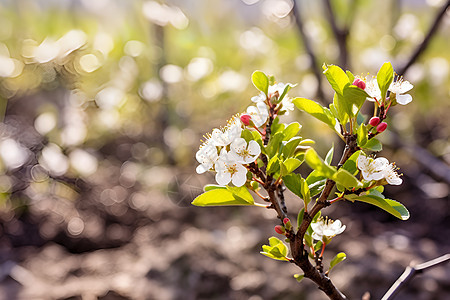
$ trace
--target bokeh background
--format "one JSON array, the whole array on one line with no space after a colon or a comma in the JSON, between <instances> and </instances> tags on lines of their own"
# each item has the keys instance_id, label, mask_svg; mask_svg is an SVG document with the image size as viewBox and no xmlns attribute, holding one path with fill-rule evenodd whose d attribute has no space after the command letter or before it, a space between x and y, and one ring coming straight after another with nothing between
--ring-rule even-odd
<instances>
[{"instance_id":1,"label":"bokeh background","mask_svg":"<svg viewBox=\"0 0 450 300\"><path fill-rule=\"evenodd\" d=\"M322 1L262 0L173 0L169 1L113 0L1 0L0 5L0 213L0 299L253 299L327 299L310 281L297 283L293 277L299 270L289 264L270 260L258 253L277 223L274 212L258 208L195 208L189 204L202 190L203 185L214 182L213 174L199 176L195 172L196 162L194 156L203 134L224 123L233 114L243 111L257 92L250 82L250 74L257 69L276 76L279 82L299 83L289 94L314 99L326 105L332 98L332 91L321 72L321 63L337 64L359 75L375 74L384 61L391 61L397 71L406 69L405 78L414 84L412 104L391 109L389 132L384 134L382 155L397 163L403 173L404 185L387 187L387 196L400 201L411 210L411 219L403 222L369 205L344 203L326 209L324 213L347 224L347 230L330 244L325 261L329 261L337 251L345 251L349 257L330 274L337 286L352 299L359 299L368 290L374 299L379 299L410 262L420 263L450 252L449 186L450 182L450 14L443 12L449 1L435 0L344 0ZM433 269L414 279L397 299L450 299L450 271L447 265ZM296 110L285 118L286 123L295 120L303 124L301 136L315 139L318 153L325 154L333 142L339 149L339 142L327 127ZM293 219L302 204L288 193L286 201ZM439 23L426 43L428 32L438 18ZM410 59L422 44L423 48L415 60Z\"/></svg>"}]
</instances>

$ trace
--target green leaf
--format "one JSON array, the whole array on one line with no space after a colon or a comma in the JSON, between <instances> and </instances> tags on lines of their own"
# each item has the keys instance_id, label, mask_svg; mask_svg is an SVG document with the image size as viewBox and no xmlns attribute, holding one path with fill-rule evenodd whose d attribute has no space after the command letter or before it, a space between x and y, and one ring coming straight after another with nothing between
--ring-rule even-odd
<instances>
[{"instance_id":1,"label":"green leaf","mask_svg":"<svg viewBox=\"0 0 450 300\"><path fill-rule=\"evenodd\" d=\"M254 139L253 135L251 131L247 129L244 129L241 134L241 137L245 139L248 144L249 142L250 141Z\"/></svg>"},{"instance_id":2,"label":"green leaf","mask_svg":"<svg viewBox=\"0 0 450 300\"><path fill-rule=\"evenodd\" d=\"M308 184L305 179L301 178L301 190L302 198L304 202L304 206L307 207L311 200L311 196Z\"/></svg>"},{"instance_id":3,"label":"green leaf","mask_svg":"<svg viewBox=\"0 0 450 300\"><path fill-rule=\"evenodd\" d=\"M269 156L269 157L273 157L278 151L281 145L284 138L284 133L282 132L277 132L276 134L272 136L266 148L266 151Z\"/></svg>"},{"instance_id":4,"label":"green leaf","mask_svg":"<svg viewBox=\"0 0 450 300\"><path fill-rule=\"evenodd\" d=\"M303 221L304 215L304 208L302 208L299 212L297 218L297 228L301 228L300 227Z\"/></svg>"},{"instance_id":5,"label":"green leaf","mask_svg":"<svg viewBox=\"0 0 450 300\"><path fill-rule=\"evenodd\" d=\"M305 160L309 166L313 169L318 172L318 175L322 175L328 178L332 178L335 173L336 173L336 169L332 166L328 166L319 156L313 148L311 148L306 151L305 158Z\"/></svg>"},{"instance_id":6,"label":"green leaf","mask_svg":"<svg viewBox=\"0 0 450 300\"><path fill-rule=\"evenodd\" d=\"M217 185L213 184L207 184L209 185L205 185L203 189L204 189L205 192L216 189L226 189L226 186Z\"/></svg>"},{"instance_id":7,"label":"green leaf","mask_svg":"<svg viewBox=\"0 0 450 300\"><path fill-rule=\"evenodd\" d=\"M274 135L279 132L284 131L285 127L285 124L283 123L279 123L279 117L276 117L273 121L271 127L271 134Z\"/></svg>"},{"instance_id":8,"label":"green leaf","mask_svg":"<svg viewBox=\"0 0 450 300\"><path fill-rule=\"evenodd\" d=\"M355 78L355 76L348 70L346 70L346 74L349 80L349 82L353 83L353 82Z\"/></svg>"},{"instance_id":9,"label":"green leaf","mask_svg":"<svg viewBox=\"0 0 450 300\"><path fill-rule=\"evenodd\" d=\"M246 187L228 187L228 186L224 189L218 188L210 190L200 195L193 200L191 204L198 206L222 206L231 205L229 206L238 205L254 205L254 200L252 196Z\"/></svg>"},{"instance_id":10,"label":"green leaf","mask_svg":"<svg viewBox=\"0 0 450 300\"><path fill-rule=\"evenodd\" d=\"M283 141L282 154L285 159L286 159L292 156L295 152L296 148L299 144L302 139L299 137L294 137L287 141L288 142Z\"/></svg>"},{"instance_id":11,"label":"green leaf","mask_svg":"<svg viewBox=\"0 0 450 300\"><path fill-rule=\"evenodd\" d=\"M336 122L334 118L332 116L328 109L323 107L315 101L304 98L294 98L293 102L297 108L311 115L321 121L325 123L334 130L334 127Z\"/></svg>"},{"instance_id":12,"label":"green leaf","mask_svg":"<svg viewBox=\"0 0 450 300\"><path fill-rule=\"evenodd\" d=\"M301 184L301 180L302 178L300 174L291 174L284 176L283 179L285 186L292 192L296 195L301 198L302 196Z\"/></svg>"},{"instance_id":13,"label":"green leaf","mask_svg":"<svg viewBox=\"0 0 450 300\"><path fill-rule=\"evenodd\" d=\"M269 80L266 74L260 71L254 71L251 77L253 85L259 90L262 92L267 95L268 92Z\"/></svg>"},{"instance_id":14,"label":"green leaf","mask_svg":"<svg viewBox=\"0 0 450 300\"><path fill-rule=\"evenodd\" d=\"M360 147L362 147L367 143L368 139L368 133L366 125L363 123L358 127L357 132L357 145Z\"/></svg>"},{"instance_id":15,"label":"green leaf","mask_svg":"<svg viewBox=\"0 0 450 300\"><path fill-rule=\"evenodd\" d=\"M347 189L353 188L354 187L358 188L363 186L363 184L354 176L351 173L344 169L340 168L334 175L332 178L335 182L343 186Z\"/></svg>"},{"instance_id":16,"label":"green leaf","mask_svg":"<svg viewBox=\"0 0 450 300\"><path fill-rule=\"evenodd\" d=\"M268 175L274 174L280 170L280 160L277 156L273 156L268 163L267 167L267 171L266 171Z\"/></svg>"},{"instance_id":17,"label":"green leaf","mask_svg":"<svg viewBox=\"0 0 450 300\"><path fill-rule=\"evenodd\" d=\"M349 83L349 79L347 75L340 67L333 65L328 65L330 66L326 66L326 68L323 73L324 73L331 86L338 94L343 95L343 92L345 85Z\"/></svg>"},{"instance_id":18,"label":"green leaf","mask_svg":"<svg viewBox=\"0 0 450 300\"><path fill-rule=\"evenodd\" d=\"M311 196L313 197L320 193L324 189L326 182L326 177L318 174L320 173L316 171L312 171L306 179L310 192Z\"/></svg>"},{"instance_id":19,"label":"green leaf","mask_svg":"<svg viewBox=\"0 0 450 300\"><path fill-rule=\"evenodd\" d=\"M390 62L385 62L380 69L377 74L377 80L379 88L380 88L381 94L384 100L386 93L389 87L393 80L394 72L392 65Z\"/></svg>"},{"instance_id":20,"label":"green leaf","mask_svg":"<svg viewBox=\"0 0 450 300\"><path fill-rule=\"evenodd\" d=\"M344 96L338 93L335 93L333 99L333 104L337 112L338 118L338 119L342 125L344 125L348 122L349 118L349 112L351 109L347 102L345 101Z\"/></svg>"},{"instance_id":21,"label":"green leaf","mask_svg":"<svg viewBox=\"0 0 450 300\"><path fill-rule=\"evenodd\" d=\"M391 214L396 217L402 220L407 220L410 215L408 211L405 206L395 200L387 199L373 195L364 195L360 196L352 194L350 195L346 195L345 198L353 202L358 201L368 203L377 206Z\"/></svg>"},{"instance_id":22,"label":"green leaf","mask_svg":"<svg viewBox=\"0 0 450 300\"><path fill-rule=\"evenodd\" d=\"M374 138L372 138L365 144L363 148L366 149L377 152L382 150L382 145L380 141Z\"/></svg>"},{"instance_id":23,"label":"green leaf","mask_svg":"<svg viewBox=\"0 0 450 300\"><path fill-rule=\"evenodd\" d=\"M347 112L352 116L356 116L360 110L366 99L366 97L370 96L362 89L356 86L350 84L345 86L343 92L343 96L347 104L346 105Z\"/></svg>"},{"instance_id":24,"label":"green leaf","mask_svg":"<svg viewBox=\"0 0 450 300\"><path fill-rule=\"evenodd\" d=\"M277 103L280 103L289 91L292 88L296 86L297 86L297 84L293 84L287 83L284 88L284 89L282 93L279 97Z\"/></svg>"},{"instance_id":25,"label":"green leaf","mask_svg":"<svg viewBox=\"0 0 450 300\"><path fill-rule=\"evenodd\" d=\"M256 131L251 131L253 138L259 145L261 149L261 151L263 154L267 154L265 147L264 148L263 143L261 135L258 131L254 130Z\"/></svg>"},{"instance_id":26,"label":"green leaf","mask_svg":"<svg viewBox=\"0 0 450 300\"><path fill-rule=\"evenodd\" d=\"M333 158L334 150L334 145L333 145L328 152L325 159L325 163L328 165L332 165L331 164Z\"/></svg>"},{"instance_id":27,"label":"green leaf","mask_svg":"<svg viewBox=\"0 0 450 300\"><path fill-rule=\"evenodd\" d=\"M333 268L338 264L344 260L346 259L346 254L343 252L341 252L337 254L336 255L332 260L330 263L330 266L329 271Z\"/></svg>"},{"instance_id":28,"label":"green leaf","mask_svg":"<svg viewBox=\"0 0 450 300\"><path fill-rule=\"evenodd\" d=\"M294 274L294 278L299 282L306 276L303 274Z\"/></svg>"},{"instance_id":29,"label":"green leaf","mask_svg":"<svg viewBox=\"0 0 450 300\"><path fill-rule=\"evenodd\" d=\"M269 245L262 245L263 251L260 252L260 253L273 259L286 261L290 261L289 260L286 256L288 251L287 246L279 239L275 237L271 237L270 239L269 237Z\"/></svg>"},{"instance_id":30,"label":"green leaf","mask_svg":"<svg viewBox=\"0 0 450 300\"><path fill-rule=\"evenodd\" d=\"M350 174L355 175L358 173L358 170L356 162L361 152L361 149L350 156L349 158L344 164L341 169L347 170Z\"/></svg>"},{"instance_id":31,"label":"green leaf","mask_svg":"<svg viewBox=\"0 0 450 300\"><path fill-rule=\"evenodd\" d=\"M301 146L305 147L309 146L307 147L314 145L315 143L315 141L311 139L304 139L298 144Z\"/></svg>"},{"instance_id":32,"label":"green leaf","mask_svg":"<svg viewBox=\"0 0 450 300\"><path fill-rule=\"evenodd\" d=\"M285 173L284 175L282 171L282 176L292 173L296 169L302 164L302 162L295 158L289 158L282 162L286 169Z\"/></svg>"},{"instance_id":33,"label":"green leaf","mask_svg":"<svg viewBox=\"0 0 450 300\"><path fill-rule=\"evenodd\" d=\"M297 135L302 126L297 122L293 122L286 127L283 132L285 134L284 141L289 140Z\"/></svg>"}]
</instances>

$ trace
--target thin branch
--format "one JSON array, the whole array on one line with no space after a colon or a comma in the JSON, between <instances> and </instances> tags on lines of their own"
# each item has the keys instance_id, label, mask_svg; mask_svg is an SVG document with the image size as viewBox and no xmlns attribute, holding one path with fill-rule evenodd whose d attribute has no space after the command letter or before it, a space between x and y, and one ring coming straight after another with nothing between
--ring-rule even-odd
<instances>
[{"instance_id":1,"label":"thin branch","mask_svg":"<svg viewBox=\"0 0 450 300\"><path fill-rule=\"evenodd\" d=\"M408 266L403 273L396 281L386 293L381 300L390 300L394 298L404 286L405 286L412 280L414 276L423 272L428 269L441 265L450 261L450 254L447 254L427 262L414 266Z\"/></svg>"},{"instance_id":2,"label":"thin branch","mask_svg":"<svg viewBox=\"0 0 450 300\"><path fill-rule=\"evenodd\" d=\"M296 25L305 49L310 59L311 68L316 78L318 85L317 92L317 97L320 102L324 103L325 99L323 90L322 89L322 76L316 55L312 48L310 41L304 30L303 20L300 11L299 6L297 2L299 0L293 0L293 7L292 11L295 21Z\"/></svg>"},{"instance_id":3,"label":"thin branch","mask_svg":"<svg viewBox=\"0 0 450 300\"><path fill-rule=\"evenodd\" d=\"M431 39L435 34L442 20L446 13L446 10L449 8L450 4L450 0L448 0L446 4L444 4L440 10L438 12L435 18L433 23L430 28L422 43L418 45L418 46L411 56L410 58L404 66L400 68L398 74L400 75L404 75L411 65L415 63L416 61L425 50L428 46L431 40Z\"/></svg>"}]
</instances>

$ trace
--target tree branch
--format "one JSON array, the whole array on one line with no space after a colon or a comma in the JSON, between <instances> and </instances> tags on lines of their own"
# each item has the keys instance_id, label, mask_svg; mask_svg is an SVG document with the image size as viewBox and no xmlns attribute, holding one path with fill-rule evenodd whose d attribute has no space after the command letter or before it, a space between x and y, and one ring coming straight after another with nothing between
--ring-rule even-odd
<instances>
[{"instance_id":1,"label":"tree branch","mask_svg":"<svg viewBox=\"0 0 450 300\"><path fill-rule=\"evenodd\" d=\"M381 300L390 300L394 298L404 286L405 286L412 280L414 276L423 272L428 269L435 267L441 264L447 263L450 259L450 254L447 254L427 262L414 266L408 266L403 273L396 281L386 293Z\"/></svg>"},{"instance_id":2,"label":"tree branch","mask_svg":"<svg viewBox=\"0 0 450 300\"><path fill-rule=\"evenodd\" d=\"M305 32L302 17L300 13L298 4L297 0L293 0L293 5L292 12L295 20L296 26L300 35L304 47L310 59L311 68L316 78L318 85L317 92L316 90L318 100L324 104L324 93L322 89L322 76L318 62L315 54L312 48L310 41Z\"/></svg>"},{"instance_id":3,"label":"tree branch","mask_svg":"<svg viewBox=\"0 0 450 300\"><path fill-rule=\"evenodd\" d=\"M442 20L446 13L446 11L450 5L450 0L448 0L442 7L438 12L435 18L433 23L430 28L422 43L418 46L404 66L399 69L398 75L404 75L411 65L415 63L416 61L425 50L429 44L431 39L435 34Z\"/></svg>"}]
</instances>

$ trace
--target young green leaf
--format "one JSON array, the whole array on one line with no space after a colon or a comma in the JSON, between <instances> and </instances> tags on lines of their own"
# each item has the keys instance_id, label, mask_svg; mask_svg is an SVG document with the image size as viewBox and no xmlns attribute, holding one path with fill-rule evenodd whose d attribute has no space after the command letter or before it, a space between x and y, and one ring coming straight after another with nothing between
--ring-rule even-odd
<instances>
[{"instance_id":1,"label":"young green leaf","mask_svg":"<svg viewBox=\"0 0 450 300\"><path fill-rule=\"evenodd\" d=\"M216 189L226 189L226 186L217 185L213 184L207 184L209 185L205 185L203 189L204 189L205 192Z\"/></svg>"},{"instance_id":2,"label":"young green leaf","mask_svg":"<svg viewBox=\"0 0 450 300\"><path fill-rule=\"evenodd\" d=\"M357 145L360 147L362 147L367 143L368 139L368 133L366 125L363 123L358 127L357 132Z\"/></svg>"},{"instance_id":3,"label":"young green leaf","mask_svg":"<svg viewBox=\"0 0 450 300\"><path fill-rule=\"evenodd\" d=\"M252 140L254 139L253 135L251 131L247 129L244 129L241 134L241 137L244 138L247 143Z\"/></svg>"},{"instance_id":4,"label":"young green leaf","mask_svg":"<svg viewBox=\"0 0 450 300\"><path fill-rule=\"evenodd\" d=\"M292 88L296 86L297 86L297 84L293 84L287 83L284 88L284 89L282 93L279 97L277 102L280 103L289 91Z\"/></svg>"},{"instance_id":5,"label":"young green leaf","mask_svg":"<svg viewBox=\"0 0 450 300\"><path fill-rule=\"evenodd\" d=\"M262 92L267 95L268 92L269 80L266 74L260 71L254 71L252 75L252 82L255 87Z\"/></svg>"},{"instance_id":6,"label":"young green leaf","mask_svg":"<svg viewBox=\"0 0 450 300\"><path fill-rule=\"evenodd\" d=\"M348 114L352 116L356 116L360 110L366 99L369 95L362 89L353 85L348 84L344 87L343 92L343 96L347 104L346 106L347 112Z\"/></svg>"},{"instance_id":7,"label":"young green leaf","mask_svg":"<svg viewBox=\"0 0 450 300\"><path fill-rule=\"evenodd\" d=\"M297 135L302 126L297 122L293 122L287 126L283 131L283 132L285 135L284 140L289 140Z\"/></svg>"},{"instance_id":8,"label":"young green leaf","mask_svg":"<svg viewBox=\"0 0 450 300\"><path fill-rule=\"evenodd\" d=\"M377 80L379 88L380 88L381 94L384 100L386 93L389 87L393 80L394 72L392 65L390 62L385 62L380 69L377 74Z\"/></svg>"},{"instance_id":9,"label":"young green leaf","mask_svg":"<svg viewBox=\"0 0 450 300\"><path fill-rule=\"evenodd\" d=\"M282 176L286 175L291 173L296 169L302 164L302 162L295 158L289 158L283 162L282 163L286 169L285 172L286 172L284 175L282 171Z\"/></svg>"},{"instance_id":10,"label":"young green leaf","mask_svg":"<svg viewBox=\"0 0 450 300\"><path fill-rule=\"evenodd\" d=\"M323 73L324 73L327 79L331 85L332 87L338 94L343 95L343 90L345 86L349 83L349 79L347 75L340 67L333 65L328 65L330 66L326 66L326 68Z\"/></svg>"},{"instance_id":11,"label":"young green leaf","mask_svg":"<svg viewBox=\"0 0 450 300\"><path fill-rule=\"evenodd\" d=\"M325 159L325 163L328 165L332 165L331 164L333 158L334 150L334 145L333 145L328 152Z\"/></svg>"},{"instance_id":12,"label":"young green leaf","mask_svg":"<svg viewBox=\"0 0 450 300\"><path fill-rule=\"evenodd\" d=\"M310 192L311 196L313 197L320 193L324 189L326 182L326 177L318 174L320 173L316 171L314 171L310 173L306 179Z\"/></svg>"},{"instance_id":13,"label":"young green leaf","mask_svg":"<svg viewBox=\"0 0 450 300\"><path fill-rule=\"evenodd\" d=\"M293 102L297 108L309 114L328 125L328 126L334 130L334 127L336 123L335 119L331 116L331 114L328 109L321 106L321 105L314 101L304 98L294 98Z\"/></svg>"},{"instance_id":14,"label":"young green leaf","mask_svg":"<svg viewBox=\"0 0 450 300\"><path fill-rule=\"evenodd\" d=\"M340 168L334 175L332 178L335 182L341 185L347 189L353 188L354 187L358 188L363 186L363 184L354 176L346 170L342 168Z\"/></svg>"},{"instance_id":15,"label":"young green leaf","mask_svg":"<svg viewBox=\"0 0 450 300\"><path fill-rule=\"evenodd\" d=\"M352 194L350 195L346 195L345 198L353 202L358 201L368 203L377 206L391 214L396 217L402 220L407 220L410 215L408 211L405 206L398 202L394 200L388 199L384 199L380 197L373 195L364 195L360 196Z\"/></svg>"},{"instance_id":16,"label":"young green leaf","mask_svg":"<svg viewBox=\"0 0 450 300\"><path fill-rule=\"evenodd\" d=\"M337 254L336 255L332 260L330 263L329 271L328 272L333 268L339 263L346 259L346 254L343 252L341 252Z\"/></svg>"},{"instance_id":17,"label":"young green leaf","mask_svg":"<svg viewBox=\"0 0 450 300\"><path fill-rule=\"evenodd\" d=\"M300 138L302 137L294 137L287 141L288 142L283 141L282 154L284 159L286 159L290 157L292 157L295 152L296 148L299 144L302 139Z\"/></svg>"},{"instance_id":18,"label":"young green leaf","mask_svg":"<svg viewBox=\"0 0 450 300\"><path fill-rule=\"evenodd\" d=\"M285 186L292 192L296 195L301 198L302 197L301 180L302 178L300 174L290 174L285 176L284 175L283 179Z\"/></svg>"},{"instance_id":19,"label":"young green leaf","mask_svg":"<svg viewBox=\"0 0 450 300\"><path fill-rule=\"evenodd\" d=\"M382 150L382 145L380 141L374 138L372 138L365 144L363 148L366 149L377 152Z\"/></svg>"},{"instance_id":20,"label":"young green leaf","mask_svg":"<svg viewBox=\"0 0 450 300\"><path fill-rule=\"evenodd\" d=\"M286 245L279 239L275 237L271 237L270 239L269 237L269 245L262 245L263 251L260 252L260 253L273 259L286 261L290 261L289 260L286 256L288 250Z\"/></svg>"},{"instance_id":21,"label":"young green leaf","mask_svg":"<svg viewBox=\"0 0 450 300\"><path fill-rule=\"evenodd\" d=\"M346 161L342 167L342 169L347 170L350 174L355 175L358 173L358 170L356 162L361 152L361 149L350 156L350 158Z\"/></svg>"},{"instance_id":22,"label":"young green leaf","mask_svg":"<svg viewBox=\"0 0 450 300\"><path fill-rule=\"evenodd\" d=\"M319 156L316 151L312 148L311 148L306 151L305 158L305 160L309 166L313 169L318 172L318 175L322 175L328 178L332 178L335 173L336 173L336 169L332 166L328 166Z\"/></svg>"},{"instance_id":23,"label":"young green leaf","mask_svg":"<svg viewBox=\"0 0 450 300\"><path fill-rule=\"evenodd\" d=\"M272 136L266 148L266 151L269 156L269 157L273 157L278 151L280 147L285 136L283 132L277 132L276 134Z\"/></svg>"},{"instance_id":24,"label":"young green leaf","mask_svg":"<svg viewBox=\"0 0 450 300\"><path fill-rule=\"evenodd\" d=\"M304 215L304 210L306 209L302 208L299 212L297 218L297 228L301 228L300 227L303 221Z\"/></svg>"},{"instance_id":25,"label":"young green leaf","mask_svg":"<svg viewBox=\"0 0 450 300\"><path fill-rule=\"evenodd\" d=\"M273 156L268 163L267 167L267 171L266 171L268 175L274 174L280 170L280 160L277 156Z\"/></svg>"},{"instance_id":26,"label":"young green leaf","mask_svg":"<svg viewBox=\"0 0 450 300\"><path fill-rule=\"evenodd\" d=\"M246 187L228 187L228 186L224 189L220 188L212 189L200 195L193 200L191 204L198 206L224 206L231 205L229 206L240 205L254 205L254 200L252 196Z\"/></svg>"},{"instance_id":27,"label":"young green leaf","mask_svg":"<svg viewBox=\"0 0 450 300\"><path fill-rule=\"evenodd\" d=\"M353 83L353 82L355 78L355 76L348 70L346 70L346 73L349 80L349 82Z\"/></svg>"}]
</instances>

